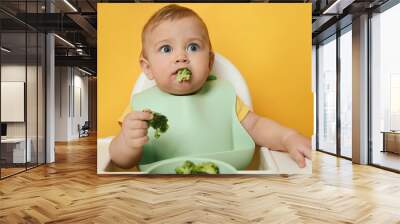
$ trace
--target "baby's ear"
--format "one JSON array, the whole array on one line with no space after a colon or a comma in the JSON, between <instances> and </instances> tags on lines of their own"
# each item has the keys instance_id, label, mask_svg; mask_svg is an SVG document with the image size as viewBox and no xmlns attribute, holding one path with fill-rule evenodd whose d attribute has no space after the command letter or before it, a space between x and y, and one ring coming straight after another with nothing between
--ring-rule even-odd
<instances>
[{"instance_id":1,"label":"baby's ear","mask_svg":"<svg viewBox=\"0 0 400 224\"><path fill-rule=\"evenodd\" d=\"M214 62L215 57L214 52L210 51L209 56L209 66L210 72L212 70Z\"/></svg>"},{"instance_id":2,"label":"baby's ear","mask_svg":"<svg viewBox=\"0 0 400 224\"><path fill-rule=\"evenodd\" d=\"M143 72L144 72L148 79L153 80L154 78L153 74L152 73L150 68L150 64L147 59L145 59L141 54L140 59L140 65Z\"/></svg>"}]
</instances>

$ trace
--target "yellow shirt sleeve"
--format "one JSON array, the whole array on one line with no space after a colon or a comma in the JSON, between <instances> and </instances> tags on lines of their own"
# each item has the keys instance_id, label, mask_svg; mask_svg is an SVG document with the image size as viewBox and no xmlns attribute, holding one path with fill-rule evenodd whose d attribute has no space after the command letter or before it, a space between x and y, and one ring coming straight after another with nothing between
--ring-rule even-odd
<instances>
[{"instance_id":1,"label":"yellow shirt sleeve","mask_svg":"<svg viewBox=\"0 0 400 224\"><path fill-rule=\"evenodd\" d=\"M241 122L245 117L250 110L243 102L239 97L236 97L236 113L239 121ZM119 117L118 122L120 124L122 124L123 121L125 116L130 112L132 111L132 108L128 105L127 105L124 110L121 116Z\"/></svg>"},{"instance_id":2,"label":"yellow shirt sleeve","mask_svg":"<svg viewBox=\"0 0 400 224\"><path fill-rule=\"evenodd\" d=\"M236 112L238 119L240 122L245 118L247 114L250 110L249 107L244 104L242 100L238 97L236 97Z\"/></svg>"}]
</instances>

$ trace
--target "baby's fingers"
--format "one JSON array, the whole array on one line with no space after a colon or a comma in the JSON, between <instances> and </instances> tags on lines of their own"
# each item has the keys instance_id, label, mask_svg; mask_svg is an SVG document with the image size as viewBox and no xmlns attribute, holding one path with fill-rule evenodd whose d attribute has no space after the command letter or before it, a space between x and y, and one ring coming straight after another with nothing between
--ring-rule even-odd
<instances>
[{"instance_id":1,"label":"baby's fingers","mask_svg":"<svg viewBox=\"0 0 400 224\"><path fill-rule=\"evenodd\" d=\"M147 136L147 129L134 129L131 133L130 137L131 136L133 138L140 138L146 136Z\"/></svg>"},{"instance_id":2,"label":"baby's fingers","mask_svg":"<svg viewBox=\"0 0 400 224\"><path fill-rule=\"evenodd\" d=\"M298 151L303 154L306 158L311 159L311 139L301 136L301 140L300 138L298 142L297 141L296 147L297 151Z\"/></svg>"},{"instance_id":3,"label":"baby's fingers","mask_svg":"<svg viewBox=\"0 0 400 224\"><path fill-rule=\"evenodd\" d=\"M304 168L305 166L305 159L304 157L299 151L295 150L291 150L290 154L292 158L293 159L294 159L296 163L297 163L300 168Z\"/></svg>"},{"instance_id":4,"label":"baby's fingers","mask_svg":"<svg viewBox=\"0 0 400 224\"><path fill-rule=\"evenodd\" d=\"M133 120L149 120L153 119L153 114L151 112L147 111L136 111L129 113L126 117L126 119Z\"/></svg>"},{"instance_id":5,"label":"baby's fingers","mask_svg":"<svg viewBox=\"0 0 400 224\"><path fill-rule=\"evenodd\" d=\"M307 145L304 145L300 146L299 150L301 151L306 158L311 159L311 146Z\"/></svg>"},{"instance_id":6,"label":"baby's fingers","mask_svg":"<svg viewBox=\"0 0 400 224\"><path fill-rule=\"evenodd\" d=\"M123 127L124 128L129 130L142 129L147 129L148 127L148 123L146 121L138 120L132 120L130 121L125 123Z\"/></svg>"}]
</instances>

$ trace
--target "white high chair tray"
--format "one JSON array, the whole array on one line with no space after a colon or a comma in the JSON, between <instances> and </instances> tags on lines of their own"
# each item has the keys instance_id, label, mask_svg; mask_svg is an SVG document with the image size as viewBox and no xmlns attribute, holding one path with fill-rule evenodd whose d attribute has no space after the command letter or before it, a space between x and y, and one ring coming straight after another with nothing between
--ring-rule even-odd
<instances>
[{"instance_id":1,"label":"white high chair tray","mask_svg":"<svg viewBox=\"0 0 400 224\"><path fill-rule=\"evenodd\" d=\"M246 170L238 171L237 175L238 174L312 174L312 164L310 160L306 159L306 168L299 168L295 161L291 159L287 153L275 151L270 150L264 147L261 147L260 152L259 170ZM110 160L108 148L111 141L112 137L107 138L102 138L97 140L97 157L98 161L97 168L97 173L100 174L148 174L143 172L112 172L104 171L108 164Z\"/></svg>"},{"instance_id":2,"label":"white high chair tray","mask_svg":"<svg viewBox=\"0 0 400 224\"><path fill-rule=\"evenodd\" d=\"M270 149L261 146L259 169L257 170L248 170L238 171L238 174L312 174L312 163L310 159L306 159L306 166L303 168L298 167L297 163L289 157L288 153L276 151L268 150Z\"/></svg>"}]
</instances>

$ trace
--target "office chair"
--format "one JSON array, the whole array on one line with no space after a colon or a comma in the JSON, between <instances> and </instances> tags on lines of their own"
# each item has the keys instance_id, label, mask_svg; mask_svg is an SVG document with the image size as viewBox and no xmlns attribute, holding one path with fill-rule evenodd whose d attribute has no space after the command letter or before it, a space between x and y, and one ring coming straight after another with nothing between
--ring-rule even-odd
<instances>
[{"instance_id":1,"label":"office chair","mask_svg":"<svg viewBox=\"0 0 400 224\"><path fill-rule=\"evenodd\" d=\"M81 125L78 125L79 133L79 138L82 137L87 137L89 134L90 124L89 126L89 121L85 121L84 125L80 127L79 126Z\"/></svg>"}]
</instances>

